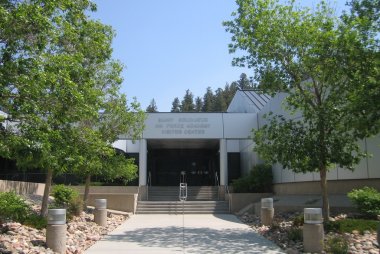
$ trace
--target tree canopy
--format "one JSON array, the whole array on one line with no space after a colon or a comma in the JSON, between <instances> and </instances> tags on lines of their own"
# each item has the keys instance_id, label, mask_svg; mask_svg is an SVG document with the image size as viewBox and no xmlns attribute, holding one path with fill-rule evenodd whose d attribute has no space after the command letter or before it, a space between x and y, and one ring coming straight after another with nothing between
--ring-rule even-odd
<instances>
[{"instance_id":1,"label":"tree canopy","mask_svg":"<svg viewBox=\"0 0 380 254\"><path fill-rule=\"evenodd\" d=\"M137 119L140 114L121 116L127 114L126 98L119 95L118 86L121 82L120 73L122 66L111 59L112 48L111 44L114 34L111 27L89 18L87 12L96 10L96 6L88 0L68 0L46 1L42 0L20 1L4 0L0 6L0 106L7 116L1 118L0 122L9 121L16 124L2 131L3 138L0 142L0 152L17 161L18 166L42 168L48 172L41 214L45 215L47 211L47 199L53 174L74 170L80 163L83 153L76 144L81 137L86 136L86 140L93 140L92 145L85 148L90 149L101 149L105 146L98 147L100 140L99 133L89 126L95 118L99 119L99 111L107 112L105 101L109 102L108 106L116 112L109 120L113 122L119 119L124 119L111 128L98 127L105 130L104 135L108 135L108 141L114 139L119 133L121 125ZM103 114L100 118L111 116L111 114ZM109 84L117 85L105 88Z\"/></svg>"},{"instance_id":2,"label":"tree canopy","mask_svg":"<svg viewBox=\"0 0 380 254\"><path fill-rule=\"evenodd\" d=\"M325 221L329 219L329 205L327 195L327 186L326 173L335 164L352 170L364 155L358 145L358 139L378 132L371 124L378 124L379 104L365 97L360 97L366 94L373 98L378 97L379 85L378 77L379 63L379 47L376 29L374 11L369 11L361 17L355 9L355 5L364 6L366 2L373 7L376 1L351 1L352 13L339 18L325 1L321 1L314 10L298 6L296 1L290 1L283 5L275 0L237 0L238 8L233 14L233 20L224 23L226 30L233 35L229 47L231 54L241 50L243 54L233 59L233 64L239 66L247 66L254 71L257 87L265 93L272 94L283 92L288 93L284 103L286 109L292 114L301 113L303 118L286 117L279 115L269 115L267 124L254 133L255 148L262 158L274 163L278 162L296 172L311 172L315 171L320 173L323 199L323 210ZM354 120L358 115L362 115L360 120Z\"/></svg>"}]
</instances>

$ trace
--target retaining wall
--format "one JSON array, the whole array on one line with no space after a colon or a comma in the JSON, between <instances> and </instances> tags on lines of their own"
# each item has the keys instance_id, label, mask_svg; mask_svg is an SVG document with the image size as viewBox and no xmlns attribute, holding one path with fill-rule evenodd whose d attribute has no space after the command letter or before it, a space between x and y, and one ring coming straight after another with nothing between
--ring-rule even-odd
<instances>
[{"instance_id":1,"label":"retaining wall","mask_svg":"<svg viewBox=\"0 0 380 254\"><path fill-rule=\"evenodd\" d=\"M16 181L0 180L0 192L5 192L14 191L18 194L26 194L43 195L45 186L45 184L41 183L24 182Z\"/></svg>"}]
</instances>

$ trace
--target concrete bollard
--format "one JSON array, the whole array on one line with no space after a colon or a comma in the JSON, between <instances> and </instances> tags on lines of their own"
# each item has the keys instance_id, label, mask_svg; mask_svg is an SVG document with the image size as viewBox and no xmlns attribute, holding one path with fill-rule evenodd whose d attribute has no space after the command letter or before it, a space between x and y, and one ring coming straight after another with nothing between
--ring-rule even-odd
<instances>
[{"instance_id":1,"label":"concrete bollard","mask_svg":"<svg viewBox=\"0 0 380 254\"><path fill-rule=\"evenodd\" d=\"M261 216L260 214L262 224L268 226L272 225L274 215L273 200L272 198L265 198L261 199Z\"/></svg>"},{"instance_id":2,"label":"concrete bollard","mask_svg":"<svg viewBox=\"0 0 380 254\"><path fill-rule=\"evenodd\" d=\"M304 252L317 253L321 253L324 248L324 230L323 225L322 212L321 208L304 208L304 213L303 238Z\"/></svg>"},{"instance_id":3,"label":"concrete bollard","mask_svg":"<svg viewBox=\"0 0 380 254\"><path fill-rule=\"evenodd\" d=\"M95 199L95 203L94 218L95 223L101 226L106 227L107 225L107 200L105 199Z\"/></svg>"},{"instance_id":4,"label":"concrete bollard","mask_svg":"<svg viewBox=\"0 0 380 254\"><path fill-rule=\"evenodd\" d=\"M48 212L46 235L46 241L47 247L58 253L66 253L66 227L67 229L66 222L66 209L49 209Z\"/></svg>"}]
</instances>

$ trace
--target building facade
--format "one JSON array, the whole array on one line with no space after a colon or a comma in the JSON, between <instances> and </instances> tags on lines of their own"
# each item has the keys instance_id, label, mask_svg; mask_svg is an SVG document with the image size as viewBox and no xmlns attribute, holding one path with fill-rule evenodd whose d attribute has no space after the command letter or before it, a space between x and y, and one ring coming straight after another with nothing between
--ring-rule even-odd
<instances>
[{"instance_id":1,"label":"building facade","mask_svg":"<svg viewBox=\"0 0 380 254\"><path fill-rule=\"evenodd\" d=\"M151 185L156 186L178 186L181 174L185 175L187 183L191 186L208 185L228 185L232 180L248 173L254 165L262 162L258 156L253 150L254 144L251 137L253 129L257 129L266 123L263 115L269 112L277 114L282 114L289 118L302 117L298 115L290 115L282 109L282 102L287 94L279 94L272 98L254 91L238 90L226 113L149 113L145 123L145 129L140 140L132 141L126 136L121 136L114 146L126 152L130 157L134 157L139 166L139 186ZM337 187L340 191L364 184L380 188L380 136L360 141L361 147L372 155L362 160L354 171L337 167L331 170L328 175L328 180L339 185L346 184L346 187ZM273 166L275 190L283 193L292 189L294 193L309 191L311 184L318 186L319 177L318 173L297 174L289 170L285 170L280 164Z\"/></svg>"}]
</instances>

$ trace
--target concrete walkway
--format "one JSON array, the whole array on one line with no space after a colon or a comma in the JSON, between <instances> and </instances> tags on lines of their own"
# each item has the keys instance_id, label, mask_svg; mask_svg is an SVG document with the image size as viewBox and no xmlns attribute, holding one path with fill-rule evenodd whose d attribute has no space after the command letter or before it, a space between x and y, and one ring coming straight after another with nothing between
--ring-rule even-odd
<instances>
[{"instance_id":1,"label":"concrete walkway","mask_svg":"<svg viewBox=\"0 0 380 254\"><path fill-rule=\"evenodd\" d=\"M85 254L100 254L131 253L135 254L156 253L233 253L285 253L272 242L255 233L249 227L238 220L236 216L228 214L216 215L208 214L204 215L134 215L123 224L107 236L88 249Z\"/></svg>"}]
</instances>

